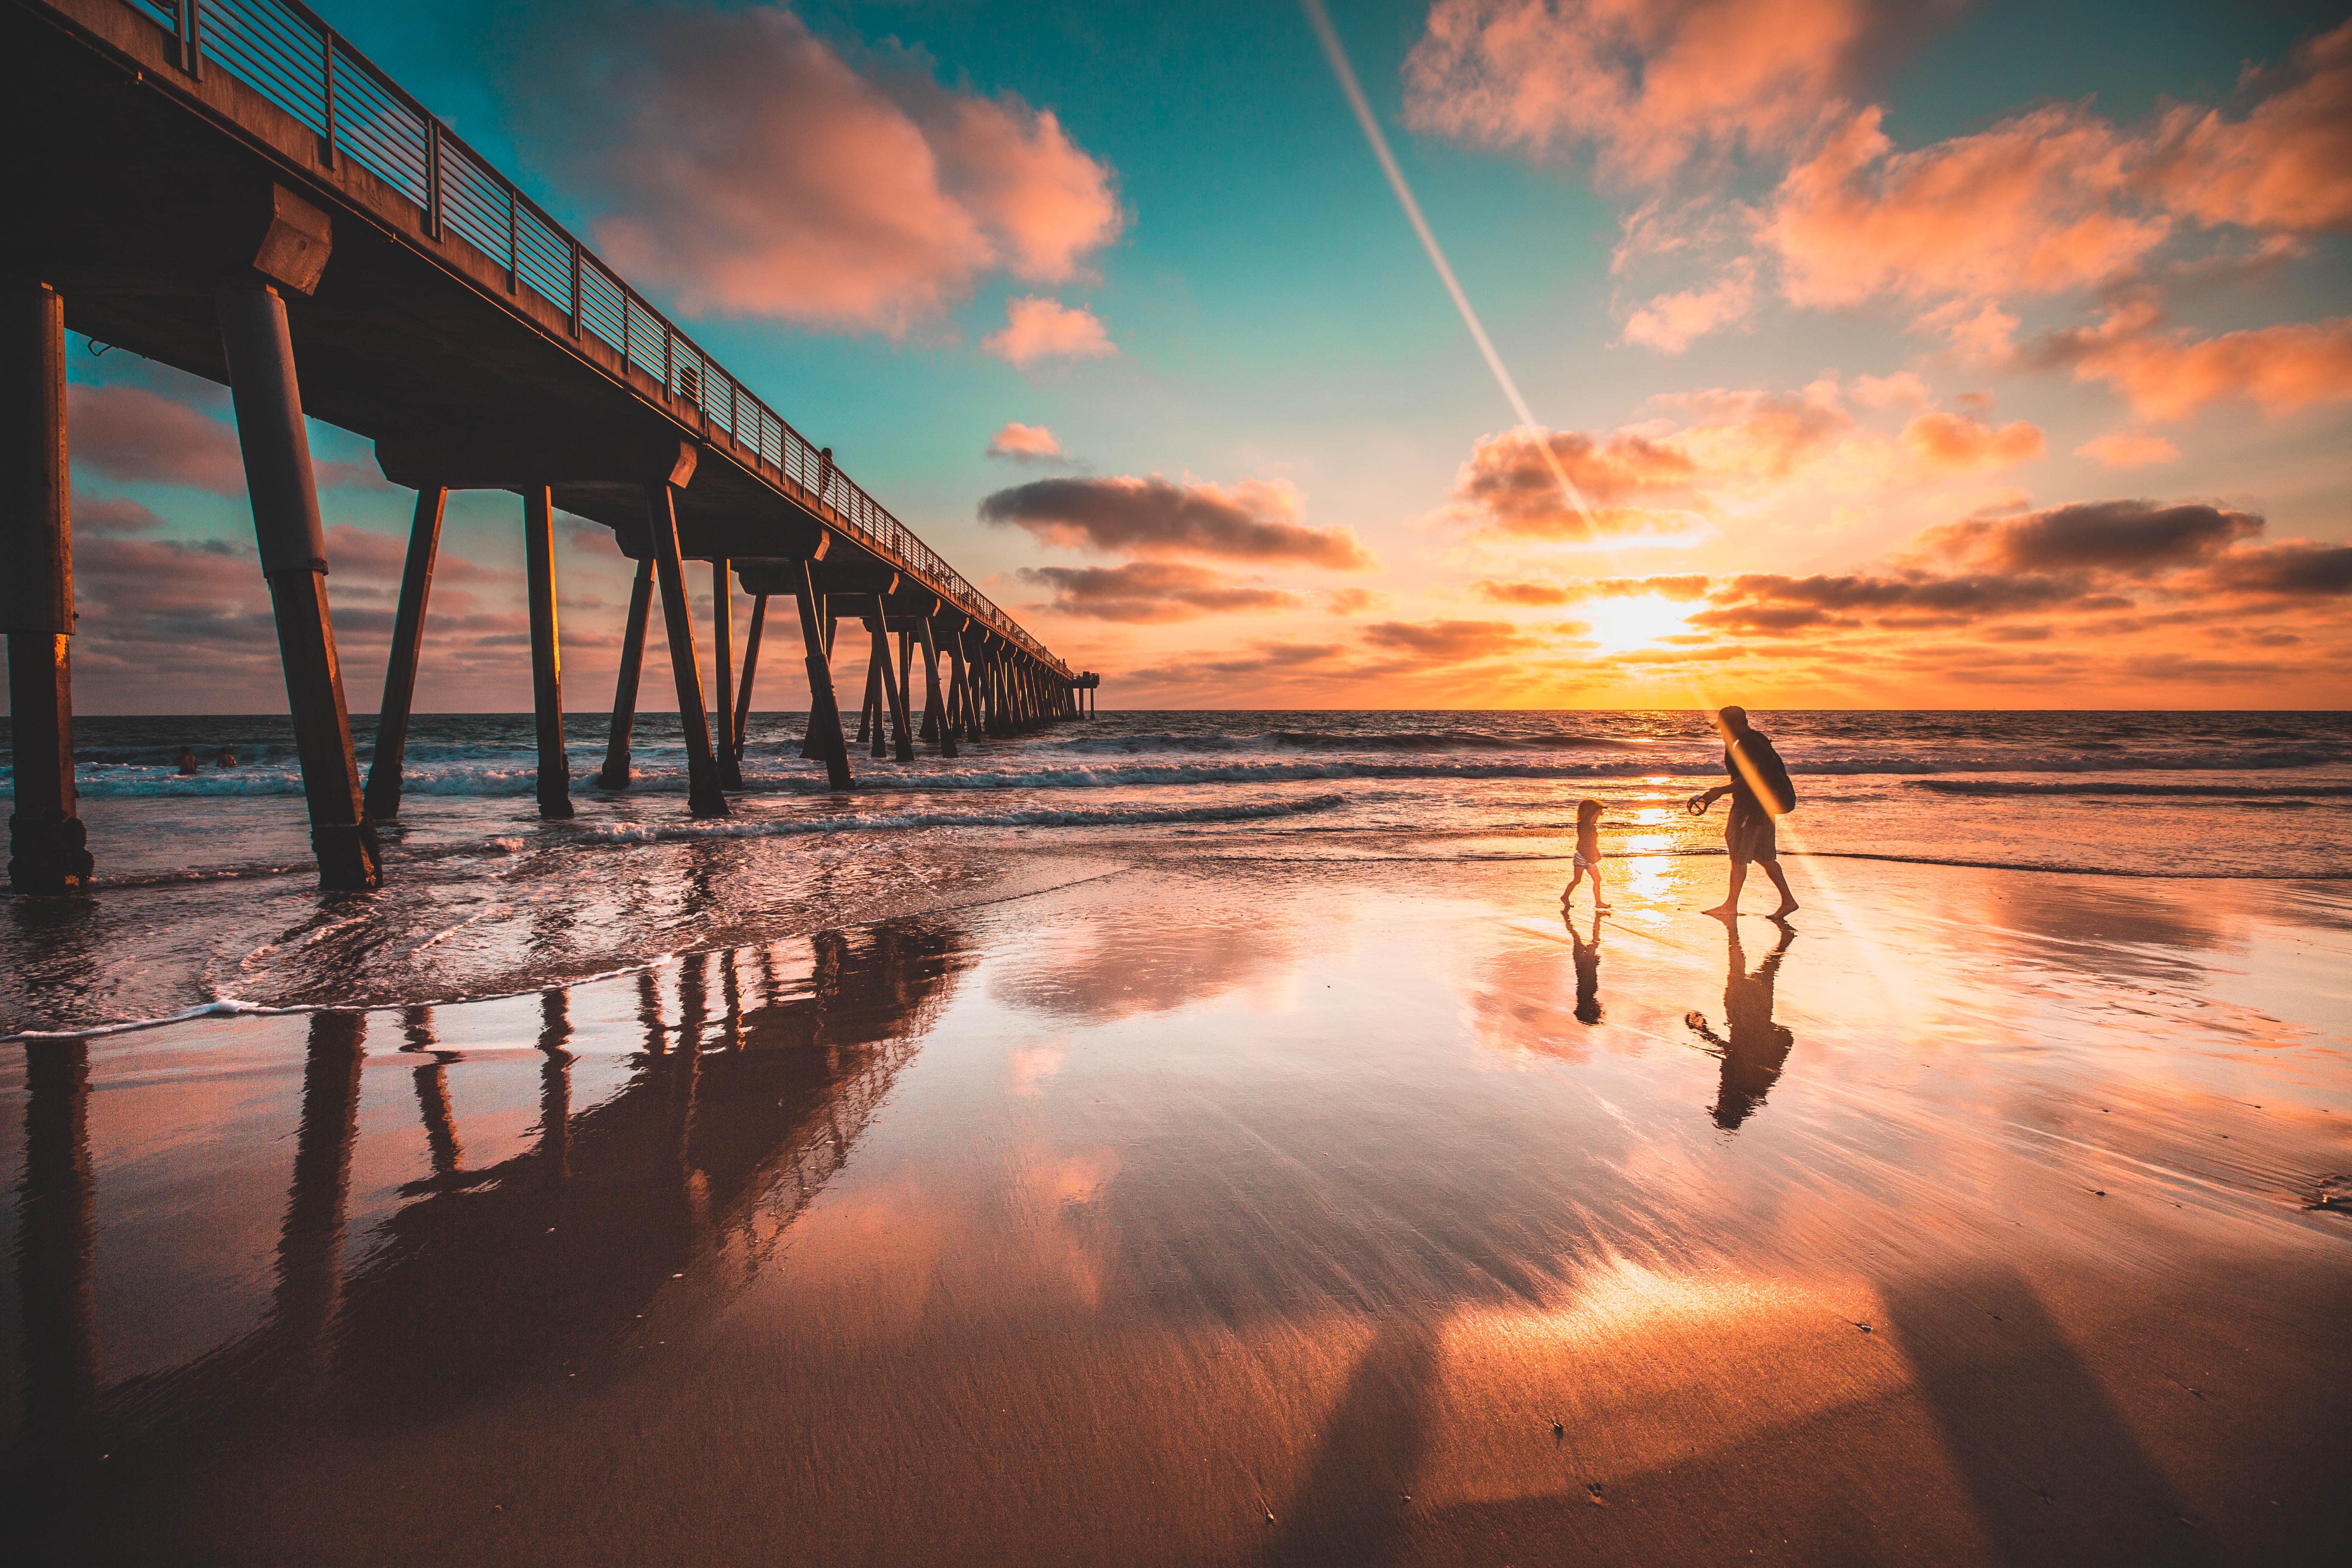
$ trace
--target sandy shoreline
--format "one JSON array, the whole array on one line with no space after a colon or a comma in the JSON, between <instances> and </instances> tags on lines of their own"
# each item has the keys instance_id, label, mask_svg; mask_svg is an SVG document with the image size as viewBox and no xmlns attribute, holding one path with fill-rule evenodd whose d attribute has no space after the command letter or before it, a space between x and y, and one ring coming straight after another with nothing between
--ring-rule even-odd
<instances>
[{"instance_id":1,"label":"sandy shoreline","mask_svg":"<svg viewBox=\"0 0 2352 1568\"><path fill-rule=\"evenodd\" d=\"M2343 1540L2352 1217L2317 1208L2352 1171L2352 889L2342 884L2174 883L1811 861L1795 935L1693 915L1722 863L1663 858L1627 868L1610 922L1562 927L1549 865L1365 866L1163 861L1016 899L681 961L534 997L375 1014L214 1019L34 1052L9 1047L0 1163L26 1179L11 1220L7 1421L58 1561L296 1563L956 1562L2327 1561Z\"/></svg>"}]
</instances>

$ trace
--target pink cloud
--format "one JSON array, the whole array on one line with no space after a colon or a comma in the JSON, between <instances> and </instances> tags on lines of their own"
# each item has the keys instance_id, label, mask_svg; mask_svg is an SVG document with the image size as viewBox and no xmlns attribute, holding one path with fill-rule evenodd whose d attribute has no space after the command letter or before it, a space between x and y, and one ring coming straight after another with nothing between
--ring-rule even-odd
<instances>
[{"instance_id":1,"label":"pink cloud","mask_svg":"<svg viewBox=\"0 0 2352 1568\"><path fill-rule=\"evenodd\" d=\"M992 438L987 448L987 455L1020 460L1040 460L1062 458L1065 454L1062 446L1050 428L1014 421L1006 423Z\"/></svg>"},{"instance_id":2,"label":"pink cloud","mask_svg":"<svg viewBox=\"0 0 2352 1568\"><path fill-rule=\"evenodd\" d=\"M1472 144L1547 154L1592 145L1606 174L1627 182L1656 181L1694 159L1788 145L1849 85L1876 29L1877 8L1864 0L1438 0L1405 64L1406 117L1412 129Z\"/></svg>"},{"instance_id":3,"label":"pink cloud","mask_svg":"<svg viewBox=\"0 0 2352 1568\"><path fill-rule=\"evenodd\" d=\"M1105 323L1088 309L1067 307L1048 297L1026 296L1007 300L1007 326L982 341L984 350L1021 368L1049 358L1098 358L1116 354L1118 349L1108 338Z\"/></svg>"},{"instance_id":4,"label":"pink cloud","mask_svg":"<svg viewBox=\"0 0 2352 1568\"><path fill-rule=\"evenodd\" d=\"M2095 459L2113 468L2130 468L2178 461L2180 454L2177 447L2168 438L2144 432L2115 432L2094 438L2074 448L2074 455Z\"/></svg>"},{"instance_id":5,"label":"pink cloud","mask_svg":"<svg viewBox=\"0 0 2352 1568\"><path fill-rule=\"evenodd\" d=\"M1930 402L1933 395L1929 387L1915 372L1904 371L1884 377L1864 374L1855 377L1853 385L1853 400L1867 408L1916 407Z\"/></svg>"},{"instance_id":6,"label":"pink cloud","mask_svg":"<svg viewBox=\"0 0 2352 1568\"><path fill-rule=\"evenodd\" d=\"M233 497L246 493L243 464L235 427L179 400L138 385L116 384L101 386L75 385L68 388L68 431L73 459L117 480L184 485Z\"/></svg>"},{"instance_id":7,"label":"pink cloud","mask_svg":"<svg viewBox=\"0 0 2352 1568\"><path fill-rule=\"evenodd\" d=\"M1607 539L1695 544L1709 531L1707 518L1721 495L1761 489L1787 481L1830 453L1855 423L1839 403L1834 384L1825 381L1795 395L1717 389L1661 398L1659 403L1695 417L1685 428L1629 428L1601 438L1580 432L1521 427L1480 438L1457 473L1453 496L1455 516L1494 534L1580 544ZM1579 510L1559 483L1563 472L1590 504Z\"/></svg>"},{"instance_id":8,"label":"pink cloud","mask_svg":"<svg viewBox=\"0 0 2352 1568\"><path fill-rule=\"evenodd\" d=\"M1656 296L1630 318L1623 331L1623 341L1642 343L1669 353L1681 353L1691 342L1714 331L1745 321L1754 311L1755 298L1753 264L1743 261L1729 274L1706 288Z\"/></svg>"},{"instance_id":9,"label":"pink cloud","mask_svg":"<svg viewBox=\"0 0 2352 1568\"><path fill-rule=\"evenodd\" d=\"M1933 472L1954 473L2010 467L2042 455L2046 447L2042 431L2028 422L2015 421L1997 428L1960 414L1938 411L1922 414L1910 421L1902 433L1901 441L1921 466Z\"/></svg>"},{"instance_id":10,"label":"pink cloud","mask_svg":"<svg viewBox=\"0 0 2352 1568\"><path fill-rule=\"evenodd\" d=\"M2220 110L2183 105L2163 117L2151 138L2158 150L2139 184L2160 205L2209 225L2230 224L2262 229L2311 232L2352 226L2352 21L2299 47L2280 84L2242 120L2227 120Z\"/></svg>"},{"instance_id":11,"label":"pink cloud","mask_svg":"<svg viewBox=\"0 0 2352 1568\"><path fill-rule=\"evenodd\" d=\"M1108 168L1075 145L1055 115L1009 95L990 99L951 91L905 65L856 68L789 11L771 5L728 10L700 4L611 12L570 36L576 56L555 149L618 201L593 227L597 240L622 271L673 292L685 311L780 318L824 328L903 333L967 299L980 276L999 269L1030 282L1066 282L1124 224Z\"/></svg>"},{"instance_id":12,"label":"pink cloud","mask_svg":"<svg viewBox=\"0 0 2352 1568\"><path fill-rule=\"evenodd\" d=\"M1765 233L1782 258L1784 291L1794 303L1818 307L1849 306L1883 292L1925 298L2054 292L2126 275L2171 232L2163 216L2123 213L2115 205L2130 172L2131 149L2109 124L2071 106L2053 106L1912 153L1897 153L1881 128L1883 110L1864 108L1841 123L1811 155L1790 170L1775 195Z\"/></svg>"},{"instance_id":13,"label":"pink cloud","mask_svg":"<svg viewBox=\"0 0 2352 1568\"><path fill-rule=\"evenodd\" d=\"M2075 338L2065 357L2074 358L2077 378L2103 380L2116 387L2141 418L2169 420L2186 417L2210 403L2242 396L2269 414L2286 414L2316 403L2352 400L2352 316L2235 331L2203 340L2143 326L2152 317L2118 312L2105 330Z\"/></svg>"}]
</instances>

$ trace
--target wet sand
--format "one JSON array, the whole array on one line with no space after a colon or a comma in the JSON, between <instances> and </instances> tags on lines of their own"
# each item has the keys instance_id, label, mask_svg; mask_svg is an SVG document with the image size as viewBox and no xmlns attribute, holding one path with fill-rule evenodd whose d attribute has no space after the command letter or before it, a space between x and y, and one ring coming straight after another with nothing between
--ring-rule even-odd
<instances>
[{"instance_id":1,"label":"wet sand","mask_svg":"<svg viewBox=\"0 0 2352 1568\"><path fill-rule=\"evenodd\" d=\"M2352 1161L2352 885L2180 882L1798 861L1795 929L1706 919L1724 865L1694 858L1612 862L1614 915L1561 922L1552 864L1307 864L1097 857L1047 891L686 959L536 995L423 1009L237 1017L18 1048L0 1061L0 1168L21 1173L7 1251L11 1533L31 1561L196 1563L2262 1563L2336 1561L2352 1512L2340 1479L2351 1409Z\"/></svg>"}]
</instances>

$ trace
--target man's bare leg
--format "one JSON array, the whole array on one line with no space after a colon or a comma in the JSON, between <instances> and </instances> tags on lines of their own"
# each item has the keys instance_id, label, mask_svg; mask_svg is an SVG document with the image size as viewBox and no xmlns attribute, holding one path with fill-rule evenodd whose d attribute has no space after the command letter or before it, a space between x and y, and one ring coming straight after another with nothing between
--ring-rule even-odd
<instances>
[{"instance_id":1,"label":"man's bare leg","mask_svg":"<svg viewBox=\"0 0 2352 1568\"><path fill-rule=\"evenodd\" d=\"M1701 911L1711 915L1736 916L1738 900L1747 873L1747 861L1735 859L1731 864L1728 887L1725 900L1720 904Z\"/></svg>"},{"instance_id":2,"label":"man's bare leg","mask_svg":"<svg viewBox=\"0 0 2352 1568\"><path fill-rule=\"evenodd\" d=\"M1789 886L1777 858L1761 862L1769 879L1781 895L1781 903L1768 918L1779 920L1796 910L1800 906Z\"/></svg>"}]
</instances>

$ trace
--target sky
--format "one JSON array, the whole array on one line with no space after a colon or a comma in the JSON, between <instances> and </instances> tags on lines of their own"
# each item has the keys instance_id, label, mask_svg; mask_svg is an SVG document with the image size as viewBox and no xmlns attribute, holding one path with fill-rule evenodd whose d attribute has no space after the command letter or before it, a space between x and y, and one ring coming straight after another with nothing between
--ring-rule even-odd
<instances>
[{"instance_id":1,"label":"sky","mask_svg":"<svg viewBox=\"0 0 2352 1568\"><path fill-rule=\"evenodd\" d=\"M1494 354L1483 353L1359 121L1308 10L1287 3L1045 5L311 0L324 17L539 199L868 489L1075 667L1102 671L1104 708L2343 707L2352 679L2352 13L2339 5L1910 0L1331 0L1331 38ZM284 696L225 391L119 351L72 353L78 707L84 712L283 711ZM473 491L452 496L416 700L424 711L529 709L520 500ZM413 496L383 483L365 439L315 425L336 626L353 710L374 709ZM585 711L608 701L630 572L604 528L569 521L557 537L566 703ZM795 660L770 664L761 708L802 706Z\"/></svg>"}]
</instances>

